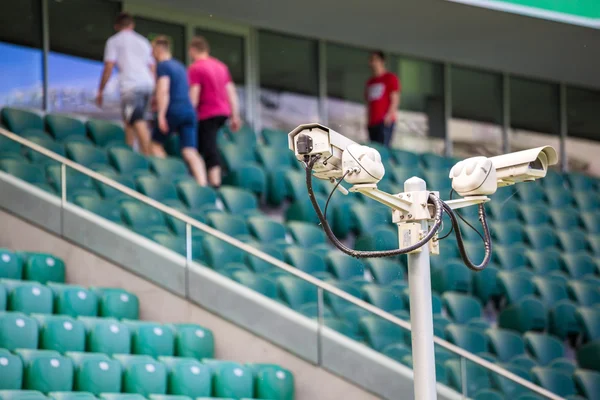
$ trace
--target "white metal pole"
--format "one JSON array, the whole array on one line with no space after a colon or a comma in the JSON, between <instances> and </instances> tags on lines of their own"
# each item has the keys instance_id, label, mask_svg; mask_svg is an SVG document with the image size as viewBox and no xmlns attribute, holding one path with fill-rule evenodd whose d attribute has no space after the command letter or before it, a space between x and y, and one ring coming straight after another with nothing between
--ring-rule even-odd
<instances>
[{"instance_id":1,"label":"white metal pole","mask_svg":"<svg viewBox=\"0 0 600 400\"><path fill-rule=\"evenodd\" d=\"M429 246L425 245L417 252L408 254L408 272L410 296L410 307L413 367L414 375L414 398L421 400L437 400L433 330L433 321L431 287ZM426 181L416 177L405 180L404 187L405 192L426 191ZM428 221L421 221L421 231L425 233L428 229Z\"/></svg>"}]
</instances>

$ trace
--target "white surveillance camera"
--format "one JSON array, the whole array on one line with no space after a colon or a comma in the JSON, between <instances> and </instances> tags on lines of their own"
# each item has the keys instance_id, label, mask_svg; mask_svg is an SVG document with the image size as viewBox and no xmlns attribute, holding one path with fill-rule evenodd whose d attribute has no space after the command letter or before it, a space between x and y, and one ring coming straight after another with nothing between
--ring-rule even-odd
<instances>
[{"instance_id":1,"label":"white surveillance camera","mask_svg":"<svg viewBox=\"0 0 600 400\"><path fill-rule=\"evenodd\" d=\"M300 161L304 161L305 156L309 156L320 155L321 157L315 164L313 168L314 176L321 179L339 179L343 176L344 172L342 165L342 156L346 147L356 143L331 129L317 123L299 125L288 134L288 141L290 150L294 151L296 158Z\"/></svg>"},{"instance_id":2,"label":"white surveillance camera","mask_svg":"<svg viewBox=\"0 0 600 400\"><path fill-rule=\"evenodd\" d=\"M345 176L345 181L351 184L376 184L382 179L385 173L385 169L381 160L381 156L378 151L370 147L357 144L352 144L347 147L342 156L342 166L345 173L350 172Z\"/></svg>"},{"instance_id":3,"label":"white surveillance camera","mask_svg":"<svg viewBox=\"0 0 600 400\"><path fill-rule=\"evenodd\" d=\"M474 157L459 162L451 169L450 174L453 189L460 195L464 197L469 196L490 195L496 192L496 188L523 182L532 181L545 177L549 166L558 163L558 158L555 149L550 146L536 148L489 158L483 157Z\"/></svg>"}]
</instances>

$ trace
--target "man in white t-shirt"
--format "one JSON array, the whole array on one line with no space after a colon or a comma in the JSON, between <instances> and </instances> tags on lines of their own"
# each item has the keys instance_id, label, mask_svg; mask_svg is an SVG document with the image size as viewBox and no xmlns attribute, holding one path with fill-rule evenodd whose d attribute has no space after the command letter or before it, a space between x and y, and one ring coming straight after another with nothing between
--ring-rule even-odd
<instances>
[{"instance_id":1,"label":"man in white t-shirt","mask_svg":"<svg viewBox=\"0 0 600 400\"><path fill-rule=\"evenodd\" d=\"M148 109L154 88L154 62L151 45L147 39L136 32L133 17L127 13L120 13L117 17L115 25L116 34L109 38L105 46L104 67L96 100L99 107L103 105L103 91L112 74L115 65L119 72L119 81L123 119L125 124L126 138L127 144L133 147L136 138L142 153L147 155L151 154L151 137L147 122Z\"/></svg>"}]
</instances>

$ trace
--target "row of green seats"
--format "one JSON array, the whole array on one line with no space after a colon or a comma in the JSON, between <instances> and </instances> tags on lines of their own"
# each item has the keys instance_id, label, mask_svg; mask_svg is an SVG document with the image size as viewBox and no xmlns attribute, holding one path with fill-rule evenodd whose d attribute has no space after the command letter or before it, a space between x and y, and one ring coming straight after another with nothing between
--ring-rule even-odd
<instances>
[{"instance_id":1,"label":"row of green seats","mask_svg":"<svg viewBox=\"0 0 600 400\"><path fill-rule=\"evenodd\" d=\"M0 312L4 310L32 314L60 314L72 316L95 316L132 319L138 319L139 313L139 302L137 296L123 289L117 288L93 288L87 289L80 286L50 283L46 285L35 282L6 279L0 279Z\"/></svg>"},{"instance_id":2,"label":"row of green seats","mask_svg":"<svg viewBox=\"0 0 600 400\"><path fill-rule=\"evenodd\" d=\"M294 398L294 379L290 372L275 364L241 364L236 362L208 359L201 361L192 358L178 357L162 357L154 358L144 355L127 355L117 354L110 357L106 354L94 353L68 352L63 355L55 351L47 350L29 350L19 349L12 353L0 349L0 360L5 360L0 366L0 389L11 390L25 389L45 393L77 391L101 396L105 393L123 393L138 394L146 397L152 395L167 395L185 396L195 399L213 396L221 398L249 398L283 400L290 400Z\"/></svg>"},{"instance_id":3,"label":"row of green seats","mask_svg":"<svg viewBox=\"0 0 600 400\"><path fill-rule=\"evenodd\" d=\"M4 249L0 248L0 279L6 279L34 281L44 284L49 282L60 283L65 283L65 265L63 260L51 254L24 251L20 252L14 252L8 249Z\"/></svg>"},{"instance_id":4,"label":"row of green seats","mask_svg":"<svg viewBox=\"0 0 600 400\"><path fill-rule=\"evenodd\" d=\"M146 397L138 394L125 394L105 393L98 396L85 392L51 392L46 396L40 392L36 391L22 390L17 390L13 391L9 390L0 391L0 400L88 400L174 400L259 400L257 399L243 398L239 399L229 398L205 397L200 397L193 399L191 397L179 395L150 395Z\"/></svg>"}]
</instances>

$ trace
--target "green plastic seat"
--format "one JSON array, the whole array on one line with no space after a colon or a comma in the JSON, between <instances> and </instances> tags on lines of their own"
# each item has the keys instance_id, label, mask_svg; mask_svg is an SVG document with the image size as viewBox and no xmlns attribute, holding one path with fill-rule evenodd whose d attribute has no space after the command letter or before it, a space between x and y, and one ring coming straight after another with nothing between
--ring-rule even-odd
<instances>
[{"instance_id":1,"label":"green plastic seat","mask_svg":"<svg viewBox=\"0 0 600 400\"><path fill-rule=\"evenodd\" d=\"M303 306L309 303L316 303L317 299L317 288L313 285L307 282L291 276L281 276L277 280L279 296L283 302L293 309L297 311Z\"/></svg>"},{"instance_id":2,"label":"green plastic seat","mask_svg":"<svg viewBox=\"0 0 600 400\"><path fill-rule=\"evenodd\" d=\"M502 400L505 398L502 394L495 390L491 389L483 389L479 391L474 395L473 399L476 400Z\"/></svg>"},{"instance_id":3,"label":"green plastic seat","mask_svg":"<svg viewBox=\"0 0 600 400\"><path fill-rule=\"evenodd\" d=\"M577 335L581 329L576 319L576 304L569 300L563 300L554 305L550 309L548 315L548 329L550 333L562 339L569 337L567 336Z\"/></svg>"},{"instance_id":4,"label":"green plastic seat","mask_svg":"<svg viewBox=\"0 0 600 400\"><path fill-rule=\"evenodd\" d=\"M531 370L533 384L537 384L559 396L565 397L576 394L575 386L573 380L570 375L564 373L558 370L547 368L536 367Z\"/></svg>"},{"instance_id":5,"label":"green plastic seat","mask_svg":"<svg viewBox=\"0 0 600 400\"><path fill-rule=\"evenodd\" d=\"M545 207L539 205L535 205L523 204L520 208L520 213L524 221L530 226L536 226L543 225L551 223L551 215L549 209Z\"/></svg>"},{"instance_id":6,"label":"green plastic seat","mask_svg":"<svg viewBox=\"0 0 600 400\"><path fill-rule=\"evenodd\" d=\"M397 311L406 310L408 305L404 302L403 298L399 292L395 290L386 288L382 288L375 285L370 285L363 287L362 291L364 300L390 313Z\"/></svg>"},{"instance_id":7,"label":"green plastic seat","mask_svg":"<svg viewBox=\"0 0 600 400\"><path fill-rule=\"evenodd\" d=\"M490 218L496 221L508 222L511 221L517 221L521 218L520 207L520 203L513 199L505 201L493 201L486 204L486 212Z\"/></svg>"},{"instance_id":8,"label":"green plastic seat","mask_svg":"<svg viewBox=\"0 0 600 400\"><path fill-rule=\"evenodd\" d=\"M483 353L488 351L488 341L485 335L477 330L464 326L455 324L451 324L446 327L446 337L448 341L466 350L476 354L479 353Z\"/></svg>"},{"instance_id":9,"label":"green plastic seat","mask_svg":"<svg viewBox=\"0 0 600 400\"><path fill-rule=\"evenodd\" d=\"M529 390L514 381L492 372L490 375L493 387L497 388L505 397L502 398L512 398L528 392ZM511 364L499 364L499 366L520 377L527 380L531 379L529 372L529 370L519 366Z\"/></svg>"},{"instance_id":10,"label":"green plastic seat","mask_svg":"<svg viewBox=\"0 0 600 400\"><path fill-rule=\"evenodd\" d=\"M26 280L39 282L44 284L50 282L61 283L65 283L65 265L63 260L51 254L39 253L26 253L23 272Z\"/></svg>"},{"instance_id":11,"label":"green plastic seat","mask_svg":"<svg viewBox=\"0 0 600 400\"><path fill-rule=\"evenodd\" d=\"M444 198L449 192L452 188L452 184L449 178L449 171L439 170L424 170L423 178L426 182L428 187L440 192ZM403 183L402 181L397 183Z\"/></svg>"},{"instance_id":12,"label":"green plastic seat","mask_svg":"<svg viewBox=\"0 0 600 400\"><path fill-rule=\"evenodd\" d=\"M80 392L86 392L97 396L103 393L111 393L120 392L121 388L121 377L122 371L121 364L116 360L110 358L105 354L97 353L69 352L65 354L73 361L75 372L73 390Z\"/></svg>"},{"instance_id":13,"label":"green plastic seat","mask_svg":"<svg viewBox=\"0 0 600 400\"><path fill-rule=\"evenodd\" d=\"M394 148L389 150L390 155L397 165L417 165L421 162L418 154L408 151Z\"/></svg>"},{"instance_id":14,"label":"green plastic seat","mask_svg":"<svg viewBox=\"0 0 600 400\"><path fill-rule=\"evenodd\" d=\"M355 258L354 258L335 250L328 253L326 258L326 262L331 273L339 279L344 281L364 276L364 270L365 268L362 262Z\"/></svg>"},{"instance_id":15,"label":"green plastic seat","mask_svg":"<svg viewBox=\"0 0 600 400\"><path fill-rule=\"evenodd\" d=\"M72 317L87 316L93 317L97 315L98 309L98 300L97 296L94 292L80 286L51 283L48 286L54 291L54 310L56 314L67 315Z\"/></svg>"},{"instance_id":16,"label":"green plastic seat","mask_svg":"<svg viewBox=\"0 0 600 400\"><path fill-rule=\"evenodd\" d=\"M279 206L284 200L290 196L287 180L288 172L294 169L293 161L289 156L287 151L285 152L275 148L267 146L262 146L257 149L257 157L260 163L264 168L267 177L266 198L268 203L273 206Z\"/></svg>"},{"instance_id":17,"label":"green plastic seat","mask_svg":"<svg viewBox=\"0 0 600 400\"><path fill-rule=\"evenodd\" d=\"M439 293L443 293L447 291L466 292L471 292L471 285L472 275L469 269L465 266L463 262L459 260L446 260L442 266L432 267L431 275L432 289Z\"/></svg>"},{"instance_id":18,"label":"green plastic seat","mask_svg":"<svg viewBox=\"0 0 600 400\"><path fill-rule=\"evenodd\" d=\"M77 352L81 352L85 351L86 343L86 330L83 323L68 316L56 315L35 315L39 326L39 349L52 350L62 353L72 351Z\"/></svg>"},{"instance_id":19,"label":"green plastic seat","mask_svg":"<svg viewBox=\"0 0 600 400\"><path fill-rule=\"evenodd\" d=\"M351 215L345 218L352 218L355 222L354 224L356 232L359 235L364 232L368 232L377 226L382 225L389 225L391 222L391 212L387 209L382 207L376 206L372 203L358 204L358 203L351 206Z\"/></svg>"},{"instance_id":20,"label":"green plastic seat","mask_svg":"<svg viewBox=\"0 0 600 400\"><path fill-rule=\"evenodd\" d=\"M420 155L420 157L422 162L425 168L429 169L448 170L454 166L455 162L452 158L449 158L432 153L424 153Z\"/></svg>"},{"instance_id":21,"label":"green plastic seat","mask_svg":"<svg viewBox=\"0 0 600 400\"><path fill-rule=\"evenodd\" d=\"M502 290L497 279L498 269L493 266L488 266L488 267L472 276L472 289L473 295L477 297L484 305L491 299L500 297Z\"/></svg>"},{"instance_id":22,"label":"green plastic seat","mask_svg":"<svg viewBox=\"0 0 600 400\"><path fill-rule=\"evenodd\" d=\"M179 395L150 395L149 394L148 399L153 400L193 400L191 397ZM204 397L200 398L199 396L197 399L205 399Z\"/></svg>"},{"instance_id":23,"label":"green plastic seat","mask_svg":"<svg viewBox=\"0 0 600 400\"><path fill-rule=\"evenodd\" d=\"M214 357L214 337L212 331L197 324L173 324L173 328L175 336L175 355L178 357L185 357L199 359Z\"/></svg>"},{"instance_id":24,"label":"green plastic seat","mask_svg":"<svg viewBox=\"0 0 600 400\"><path fill-rule=\"evenodd\" d=\"M398 230L399 229L385 225L373 228L371 231L362 233L355 241L355 249L369 251L379 251L394 250L398 248Z\"/></svg>"},{"instance_id":25,"label":"green plastic seat","mask_svg":"<svg viewBox=\"0 0 600 400\"><path fill-rule=\"evenodd\" d=\"M560 209L554 209L550 211L551 219L553 224L557 229L566 230L570 230L574 228L578 228L582 226L582 223L580 219L580 213L578 209L572 208L564 208Z\"/></svg>"},{"instance_id":26,"label":"green plastic seat","mask_svg":"<svg viewBox=\"0 0 600 400\"><path fill-rule=\"evenodd\" d=\"M53 292L47 287L34 282L18 281L12 281L4 280L3 282L8 292L8 296L7 309L11 311L30 313L51 314L53 310Z\"/></svg>"},{"instance_id":27,"label":"green plastic seat","mask_svg":"<svg viewBox=\"0 0 600 400\"><path fill-rule=\"evenodd\" d=\"M396 281L405 281L406 277L405 268L400 262L391 260L387 258L374 258L365 260L365 264L370 272L375 282L380 285L388 285Z\"/></svg>"},{"instance_id":28,"label":"green plastic seat","mask_svg":"<svg viewBox=\"0 0 600 400\"><path fill-rule=\"evenodd\" d=\"M572 172L565 175L569 184L572 189L579 191L584 191L595 190L597 187L597 183L595 179L589 176L576 172Z\"/></svg>"},{"instance_id":29,"label":"green plastic seat","mask_svg":"<svg viewBox=\"0 0 600 400\"><path fill-rule=\"evenodd\" d=\"M289 205L285 212L285 220L289 223L292 221L296 221L308 223L314 226L319 223L317 215L308 197L304 198L298 199ZM324 210L326 199L321 195L317 194L316 198L321 210ZM328 214L327 219L330 225L332 224L334 220L329 213ZM338 236L343 236L338 233L338 230L334 230Z\"/></svg>"},{"instance_id":30,"label":"green plastic seat","mask_svg":"<svg viewBox=\"0 0 600 400\"><path fill-rule=\"evenodd\" d=\"M0 249L0 279L9 279L18 280L22 279L23 273L23 262L22 258L19 254L7 249Z\"/></svg>"},{"instance_id":31,"label":"green plastic seat","mask_svg":"<svg viewBox=\"0 0 600 400\"><path fill-rule=\"evenodd\" d=\"M407 356L412 354L411 348L407 347L404 343L396 343L386 346L382 351L382 353L392 359L402 363L403 359Z\"/></svg>"},{"instance_id":32,"label":"green plastic seat","mask_svg":"<svg viewBox=\"0 0 600 400\"><path fill-rule=\"evenodd\" d=\"M301 247L291 246L286 249L285 254L285 260L290 264L306 273L312 274L326 272L327 270L327 264L325 263L325 259L315 252Z\"/></svg>"},{"instance_id":33,"label":"green plastic seat","mask_svg":"<svg viewBox=\"0 0 600 400\"><path fill-rule=\"evenodd\" d=\"M152 157L150 160L150 168L159 178L164 179L174 180L189 177L190 175L188 169L186 165L182 160L175 157L171 157L163 158Z\"/></svg>"},{"instance_id":34,"label":"green plastic seat","mask_svg":"<svg viewBox=\"0 0 600 400\"><path fill-rule=\"evenodd\" d=\"M110 148L108 152L110 162L119 173L134 176L148 173L150 164L147 158L140 154L134 152L128 149L120 148Z\"/></svg>"},{"instance_id":35,"label":"green plastic seat","mask_svg":"<svg viewBox=\"0 0 600 400\"><path fill-rule=\"evenodd\" d=\"M577 369L573 375L573 379L578 392L588 400L596 400L600 399L600 373L595 371L586 370L582 369Z\"/></svg>"},{"instance_id":36,"label":"green plastic seat","mask_svg":"<svg viewBox=\"0 0 600 400\"><path fill-rule=\"evenodd\" d=\"M38 325L36 320L19 312L4 312L0 314L0 347L12 351L16 349L34 349L38 347Z\"/></svg>"},{"instance_id":37,"label":"green plastic seat","mask_svg":"<svg viewBox=\"0 0 600 400\"><path fill-rule=\"evenodd\" d=\"M111 356L114 354L129 354L131 351L131 335L128 327L115 319L107 318L79 317L86 327L87 333L87 340L86 347L87 351L97 353L103 353Z\"/></svg>"},{"instance_id":38,"label":"green plastic seat","mask_svg":"<svg viewBox=\"0 0 600 400\"><path fill-rule=\"evenodd\" d=\"M533 227L529 226L525 228L526 235L528 244L535 249L540 250L544 250L550 248L557 247L559 244L559 239L557 235L552 227L548 225L541 225Z\"/></svg>"},{"instance_id":39,"label":"green plastic seat","mask_svg":"<svg viewBox=\"0 0 600 400\"><path fill-rule=\"evenodd\" d=\"M0 283L0 312L6 311L7 308L8 298L7 290L4 285Z\"/></svg>"},{"instance_id":40,"label":"green plastic seat","mask_svg":"<svg viewBox=\"0 0 600 400\"><path fill-rule=\"evenodd\" d=\"M513 304L528 296L535 294L535 285L530 279L524 279L524 276L520 269L515 271L500 271L497 276L498 278L500 287L503 295L506 300L507 304Z\"/></svg>"},{"instance_id":41,"label":"green plastic seat","mask_svg":"<svg viewBox=\"0 0 600 400\"><path fill-rule=\"evenodd\" d=\"M174 356L175 337L171 327L156 323L144 321L139 321L123 320L122 322L127 325L132 335L132 354L141 355L147 355L155 358L159 356Z\"/></svg>"},{"instance_id":42,"label":"green plastic seat","mask_svg":"<svg viewBox=\"0 0 600 400\"><path fill-rule=\"evenodd\" d=\"M260 399L269 399L294 400L295 387L293 374L288 370L278 366L273 366L267 365L265 366L260 366L255 375L255 387L256 397Z\"/></svg>"},{"instance_id":43,"label":"green plastic seat","mask_svg":"<svg viewBox=\"0 0 600 400\"><path fill-rule=\"evenodd\" d=\"M48 397L53 400L95 400L96 398L92 393L82 392L48 392Z\"/></svg>"},{"instance_id":44,"label":"green plastic seat","mask_svg":"<svg viewBox=\"0 0 600 400\"><path fill-rule=\"evenodd\" d=\"M550 335L532 332L527 332L524 336L526 350L541 366L545 366L554 360L565 356L565 351L563 343L556 338Z\"/></svg>"},{"instance_id":45,"label":"green plastic seat","mask_svg":"<svg viewBox=\"0 0 600 400\"><path fill-rule=\"evenodd\" d=\"M526 252L529 265L534 269L536 273L541 274L547 274L553 271L561 270L563 266L563 262L561 252L554 250L529 250Z\"/></svg>"},{"instance_id":46,"label":"green plastic seat","mask_svg":"<svg viewBox=\"0 0 600 400\"><path fill-rule=\"evenodd\" d=\"M465 324L471 320L483 318L483 307L480 301L474 297L466 294L447 292L442 297L443 303L449 317L456 323L461 324Z\"/></svg>"},{"instance_id":47,"label":"green plastic seat","mask_svg":"<svg viewBox=\"0 0 600 400\"><path fill-rule=\"evenodd\" d=\"M117 146L125 147L125 133L122 127L112 122L103 120L88 120L86 124L87 130L92 141L98 146L106 147Z\"/></svg>"},{"instance_id":48,"label":"green plastic seat","mask_svg":"<svg viewBox=\"0 0 600 400\"><path fill-rule=\"evenodd\" d=\"M252 398L255 390L253 376L251 371L248 367L235 363L221 363L215 367L213 379L213 395L222 398Z\"/></svg>"},{"instance_id":49,"label":"green plastic seat","mask_svg":"<svg viewBox=\"0 0 600 400\"><path fill-rule=\"evenodd\" d=\"M193 399L210 396L212 387L212 373L209 367L192 358L164 357L160 357L159 360L166 365L169 372L168 377L168 388L167 390L170 395L182 396L186 396Z\"/></svg>"},{"instance_id":50,"label":"green plastic seat","mask_svg":"<svg viewBox=\"0 0 600 400\"><path fill-rule=\"evenodd\" d=\"M143 177L139 177L136 181L136 186L141 193L153 199L163 202L168 201L179 200L176 186L168 180L159 179L151 176L145 176Z\"/></svg>"},{"instance_id":51,"label":"green plastic seat","mask_svg":"<svg viewBox=\"0 0 600 400\"><path fill-rule=\"evenodd\" d=\"M576 358L578 366L582 368L595 371L600 372L600 340L596 339L598 340L591 341L581 346L576 352Z\"/></svg>"},{"instance_id":52,"label":"green plastic seat","mask_svg":"<svg viewBox=\"0 0 600 400\"><path fill-rule=\"evenodd\" d=\"M267 145L275 149L282 150L288 150L288 135L285 131L277 129L264 128L261 132L261 134Z\"/></svg>"},{"instance_id":53,"label":"green plastic seat","mask_svg":"<svg viewBox=\"0 0 600 400\"><path fill-rule=\"evenodd\" d=\"M38 391L22 390L0 390L0 399L3 400L47 400L47 397L42 394L42 393Z\"/></svg>"},{"instance_id":54,"label":"green plastic seat","mask_svg":"<svg viewBox=\"0 0 600 400\"><path fill-rule=\"evenodd\" d=\"M573 360L572 360L568 358L557 358L549 363L548 366L550 368L559 370L571 375L575 372L576 366Z\"/></svg>"},{"instance_id":55,"label":"green plastic seat","mask_svg":"<svg viewBox=\"0 0 600 400\"><path fill-rule=\"evenodd\" d=\"M56 142L50 138L47 134L45 137L40 136L32 137L24 137L27 139L38 145L39 145L56 154L64 157L66 154L64 145ZM33 163L37 165L43 166L52 165L57 165L57 162L50 158L34 150L29 149L25 149L25 154L27 158ZM26 131L27 134L32 131Z\"/></svg>"},{"instance_id":56,"label":"green plastic seat","mask_svg":"<svg viewBox=\"0 0 600 400\"><path fill-rule=\"evenodd\" d=\"M167 373L166 366L162 363L158 362L151 357L146 355L120 355L112 356L121 363L123 371L122 378L122 393L128 393L139 394L146 397L152 394L167 394Z\"/></svg>"},{"instance_id":57,"label":"green plastic seat","mask_svg":"<svg viewBox=\"0 0 600 400\"><path fill-rule=\"evenodd\" d=\"M523 333L527 331L534 330L539 331L544 330L547 326L547 313L544 304L539 300L533 297L528 296L502 310L499 315L498 322L499 327L507 329L512 329Z\"/></svg>"},{"instance_id":58,"label":"green plastic seat","mask_svg":"<svg viewBox=\"0 0 600 400\"><path fill-rule=\"evenodd\" d=\"M568 283L567 290L570 298L582 306L592 306L600 304L600 291L596 285L581 280L579 281L571 281Z\"/></svg>"},{"instance_id":59,"label":"green plastic seat","mask_svg":"<svg viewBox=\"0 0 600 400\"><path fill-rule=\"evenodd\" d=\"M63 141L75 136L86 137L87 131L84 123L77 119L63 115L52 114L48 114L45 118L49 133L58 141Z\"/></svg>"},{"instance_id":60,"label":"green plastic seat","mask_svg":"<svg viewBox=\"0 0 600 400\"><path fill-rule=\"evenodd\" d=\"M579 307L576 312L576 318L579 324L582 328L582 331L584 343L588 341L594 341L600 339L600 309L596 308L586 307Z\"/></svg>"},{"instance_id":61,"label":"green plastic seat","mask_svg":"<svg viewBox=\"0 0 600 400\"><path fill-rule=\"evenodd\" d=\"M154 233L151 237L154 241L182 256L187 257L186 241L185 237L175 236L171 234L161 233Z\"/></svg>"},{"instance_id":62,"label":"green plastic seat","mask_svg":"<svg viewBox=\"0 0 600 400\"><path fill-rule=\"evenodd\" d=\"M343 315L346 309L352 305L345 300L333 294L328 292L324 292L324 299L327 306L337 315ZM350 295L360 299L362 294L360 289L350 283L346 283L333 280L327 281L337 288L349 294ZM374 299L370 298L365 300L369 301ZM317 308L317 315L319 310Z\"/></svg>"},{"instance_id":63,"label":"green plastic seat","mask_svg":"<svg viewBox=\"0 0 600 400\"><path fill-rule=\"evenodd\" d=\"M587 236L585 232L580 229L575 228L568 231L561 231L557 233L560 248L562 248L565 252L572 253L583 252L590 251L590 247L587 242Z\"/></svg>"},{"instance_id":64,"label":"green plastic seat","mask_svg":"<svg viewBox=\"0 0 600 400\"><path fill-rule=\"evenodd\" d=\"M98 315L102 317L110 317L120 319L129 319L134 320L139 318L139 301L137 296L130 292L123 289L113 288L94 288L99 299Z\"/></svg>"},{"instance_id":65,"label":"green plastic seat","mask_svg":"<svg viewBox=\"0 0 600 400\"><path fill-rule=\"evenodd\" d=\"M257 164L252 164L248 163L240 166L234 169L229 170L227 174L223 179L224 184L250 191L252 194L261 195L265 193L267 189L267 176L265 170Z\"/></svg>"},{"instance_id":66,"label":"green plastic seat","mask_svg":"<svg viewBox=\"0 0 600 400\"><path fill-rule=\"evenodd\" d=\"M252 235L262 242L273 243L278 241L285 242L287 233L285 226L277 221L264 217L257 216L248 218L248 227Z\"/></svg>"},{"instance_id":67,"label":"green plastic seat","mask_svg":"<svg viewBox=\"0 0 600 400\"><path fill-rule=\"evenodd\" d=\"M2 119L8 130L14 133L19 134L25 130L30 129L35 129L44 130L44 122L41 116L37 113L21 109L9 107L4 107L1 112Z\"/></svg>"},{"instance_id":68,"label":"green plastic seat","mask_svg":"<svg viewBox=\"0 0 600 400\"><path fill-rule=\"evenodd\" d=\"M527 184L516 187L516 192L519 199L524 203L530 203L534 204L542 202L546 200L546 194L544 189L540 183L534 182L528 182Z\"/></svg>"},{"instance_id":69,"label":"green plastic seat","mask_svg":"<svg viewBox=\"0 0 600 400\"><path fill-rule=\"evenodd\" d=\"M569 208L575 206L575 199L572 193L563 189L549 189L546 191L546 195L548 203L552 208Z\"/></svg>"},{"instance_id":70,"label":"green plastic seat","mask_svg":"<svg viewBox=\"0 0 600 400\"><path fill-rule=\"evenodd\" d=\"M277 285L273 280L266 276L262 276L258 274L247 271L237 271L232 274L231 278L237 282L266 296L272 299L277 299Z\"/></svg>"},{"instance_id":71,"label":"green plastic seat","mask_svg":"<svg viewBox=\"0 0 600 400\"><path fill-rule=\"evenodd\" d=\"M103 393L99 395L99 398L105 400L145 400L144 396L139 394L121 393Z\"/></svg>"},{"instance_id":72,"label":"green plastic seat","mask_svg":"<svg viewBox=\"0 0 600 400\"><path fill-rule=\"evenodd\" d=\"M326 236L322 229L313 224L305 222L296 221L287 223L287 227L292 237L297 244L302 247L307 248L317 245L322 244L326 242Z\"/></svg>"},{"instance_id":73,"label":"green plastic seat","mask_svg":"<svg viewBox=\"0 0 600 400\"><path fill-rule=\"evenodd\" d=\"M66 145L66 153L67 157L75 162L92 169L99 167L108 165L108 157L105 151L97 148L95 146L81 143L70 143Z\"/></svg>"},{"instance_id":74,"label":"green plastic seat","mask_svg":"<svg viewBox=\"0 0 600 400\"><path fill-rule=\"evenodd\" d=\"M67 193L68 200L75 198L76 195L85 193L96 194L96 189L93 181L90 177L68 167L66 169ZM61 183L61 167L58 165L50 165L46 167L46 172L48 179L48 181L55 191L57 193L61 193L62 184Z\"/></svg>"},{"instance_id":75,"label":"green plastic seat","mask_svg":"<svg viewBox=\"0 0 600 400\"><path fill-rule=\"evenodd\" d=\"M533 280L535 291L536 296L540 298L547 307L551 307L559 301L568 299L567 289L565 284L557 282L557 281L547 277L534 277Z\"/></svg>"},{"instance_id":76,"label":"green plastic seat","mask_svg":"<svg viewBox=\"0 0 600 400\"><path fill-rule=\"evenodd\" d=\"M42 184L46 183L46 179L42 171L37 167L28 163L21 161L6 159L4 160L0 160L0 170L5 172L29 183L34 184Z\"/></svg>"},{"instance_id":77,"label":"green plastic seat","mask_svg":"<svg viewBox=\"0 0 600 400\"><path fill-rule=\"evenodd\" d=\"M489 342L489 346L492 353L496 355L501 362L507 362L515 357L524 353L525 351L525 345L521 336L517 333L513 331L504 329L495 328L486 330L485 334Z\"/></svg>"},{"instance_id":78,"label":"green plastic seat","mask_svg":"<svg viewBox=\"0 0 600 400\"><path fill-rule=\"evenodd\" d=\"M472 362L466 362L465 374L467 387L463 389L463 385L461 361L457 359L453 359L445 362L446 371L448 378L448 384L460 393L466 392L467 396L471 397L482 390L492 388L491 379L488 370Z\"/></svg>"},{"instance_id":79,"label":"green plastic seat","mask_svg":"<svg viewBox=\"0 0 600 400\"><path fill-rule=\"evenodd\" d=\"M230 236L236 237L241 240L250 238L250 231L247 226L245 220L242 216L232 214L220 213L212 213L206 218L209 225L218 230Z\"/></svg>"},{"instance_id":80,"label":"green plastic seat","mask_svg":"<svg viewBox=\"0 0 600 400\"><path fill-rule=\"evenodd\" d=\"M218 193L221 200L222 200L225 207L231 214L240 215L252 215L259 212L258 209L258 202L255 196L250 192L243 189L223 186L219 189Z\"/></svg>"},{"instance_id":81,"label":"green plastic seat","mask_svg":"<svg viewBox=\"0 0 600 400\"><path fill-rule=\"evenodd\" d=\"M168 229L163 213L154 208L139 202L128 201L121 204L121 210L123 221L134 230L139 231L153 227L163 227Z\"/></svg>"},{"instance_id":82,"label":"green plastic seat","mask_svg":"<svg viewBox=\"0 0 600 400\"><path fill-rule=\"evenodd\" d=\"M36 390L43 393L54 392L71 391L73 386L73 364L71 359L51 350L31 350L19 349L14 352L20 356L23 361L24 367L24 377L23 388L29 390Z\"/></svg>"},{"instance_id":83,"label":"green plastic seat","mask_svg":"<svg viewBox=\"0 0 600 400\"><path fill-rule=\"evenodd\" d=\"M177 186L180 197L185 205L192 209L198 209L208 205L215 205L217 200L217 195L213 188L207 187L203 187L193 182L180 182Z\"/></svg>"},{"instance_id":84,"label":"green plastic seat","mask_svg":"<svg viewBox=\"0 0 600 400\"><path fill-rule=\"evenodd\" d=\"M598 269L598 264L595 258L589 254L583 253L578 253L574 254L562 254L562 265L564 270L568 273L571 278L580 279L589 274L595 274Z\"/></svg>"},{"instance_id":85,"label":"green plastic seat","mask_svg":"<svg viewBox=\"0 0 600 400\"><path fill-rule=\"evenodd\" d=\"M245 252L236 247L225 242L213 236L207 236L202 240L203 249L207 265L216 270L220 269L231 263L244 263L246 256Z\"/></svg>"},{"instance_id":86,"label":"green plastic seat","mask_svg":"<svg viewBox=\"0 0 600 400\"><path fill-rule=\"evenodd\" d=\"M358 326L358 330L361 337L363 337L367 345L378 351L382 351L388 346L397 343L402 342L405 337L409 332L404 330L404 329L381 318L370 315L361 318Z\"/></svg>"},{"instance_id":87,"label":"green plastic seat","mask_svg":"<svg viewBox=\"0 0 600 400\"><path fill-rule=\"evenodd\" d=\"M521 223L515 221L511 222L499 222L490 223L490 228L492 236L497 242L506 245L510 245L523 242L525 238Z\"/></svg>"},{"instance_id":88,"label":"green plastic seat","mask_svg":"<svg viewBox=\"0 0 600 400\"><path fill-rule=\"evenodd\" d=\"M112 222L120 224L122 223L121 214L118 204L111 200L100 199L92 196L82 195L83 196L78 196L74 199L74 203L79 206Z\"/></svg>"},{"instance_id":89,"label":"green plastic seat","mask_svg":"<svg viewBox=\"0 0 600 400\"><path fill-rule=\"evenodd\" d=\"M22 360L18 356L11 354L8 350L0 349L0 392L6 390L17 390L21 389L23 381L23 365ZM2 397L1 393L0 397Z\"/></svg>"}]
</instances>

